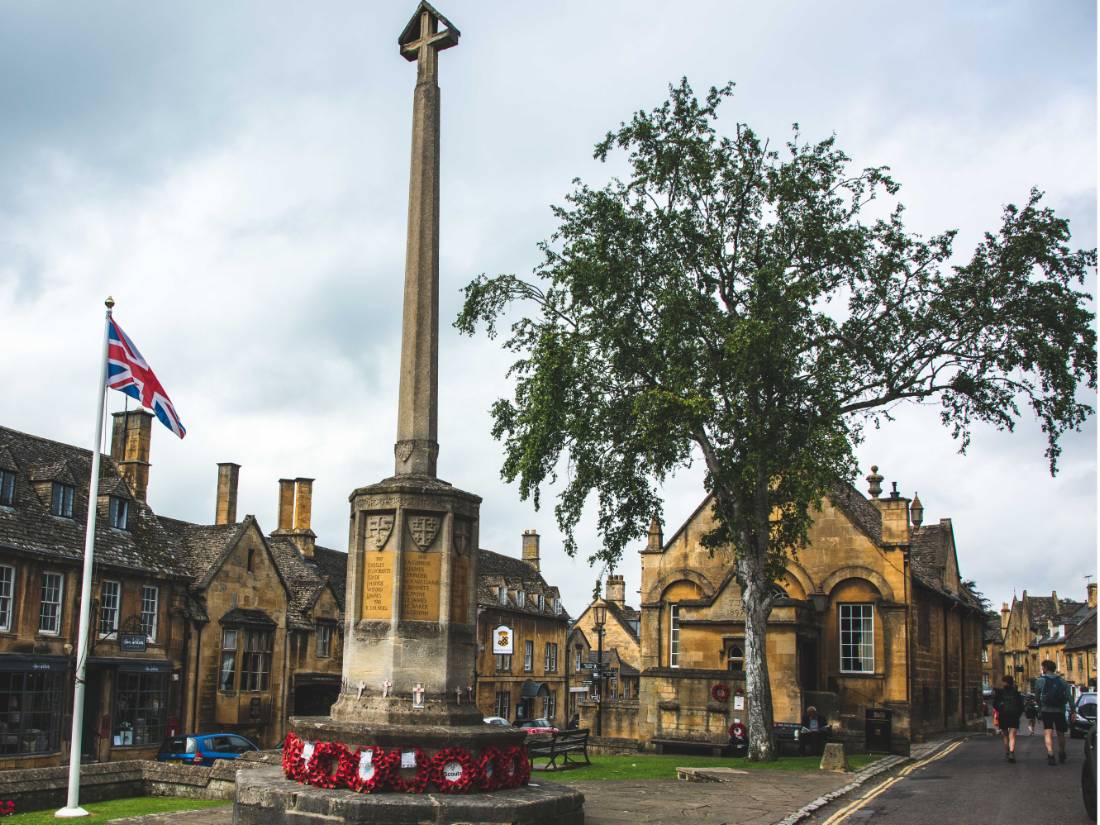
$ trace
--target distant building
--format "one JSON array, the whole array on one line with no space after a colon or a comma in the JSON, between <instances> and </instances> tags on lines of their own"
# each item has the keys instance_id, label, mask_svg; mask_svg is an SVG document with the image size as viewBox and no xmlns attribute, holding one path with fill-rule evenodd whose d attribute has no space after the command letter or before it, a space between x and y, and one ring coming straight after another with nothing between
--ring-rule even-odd
<instances>
[{"instance_id":1,"label":"distant building","mask_svg":"<svg viewBox=\"0 0 1100 825\"><path fill-rule=\"evenodd\" d=\"M481 548L478 559L478 611L477 634L479 651L476 662L476 703L484 716L499 716L512 722L546 717L562 728L566 722L566 642L569 617L561 603L559 588L547 584L540 572L539 535L531 529L522 535L522 560ZM493 652L500 628L506 630L509 652Z\"/></svg>"},{"instance_id":2,"label":"distant building","mask_svg":"<svg viewBox=\"0 0 1100 825\"><path fill-rule=\"evenodd\" d=\"M985 617L985 627L983 639L982 658L982 684L983 690L990 690L1001 687L1001 679L1004 674L1004 642L1001 624L1001 616L994 612L986 612Z\"/></svg>"},{"instance_id":3,"label":"distant building","mask_svg":"<svg viewBox=\"0 0 1100 825\"><path fill-rule=\"evenodd\" d=\"M1054 592L1049 596L1031 596L1025 589L1020 598L1013 597L1012 606L1004 605L1002 609L1004 632L1004 666L1006 675L1012 675L1020 685L1029 686L1041 673L1041 662L1048 659L1055 662L1060 673L1067 675L1063 649L1067 633L1084 619L1090 608L1088 603L1061 598ZM1095 604L1095 585L1091 585L1089 599Z\"/></svg>"}]
</instances>

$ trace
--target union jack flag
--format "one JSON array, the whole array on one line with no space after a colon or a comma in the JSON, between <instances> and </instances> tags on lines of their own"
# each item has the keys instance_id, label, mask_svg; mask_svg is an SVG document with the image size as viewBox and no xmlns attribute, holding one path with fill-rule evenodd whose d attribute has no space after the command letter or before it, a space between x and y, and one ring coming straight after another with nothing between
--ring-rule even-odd
<instances>
[{"instance_id":1,"label":"union jack flag","mask_svg":"<svg viewBox=\"0 0 1100 825\"><path fill-rule=\"evenodd\" d=\"M109 322L108 349L108 370L107 387L118 390L137 400L145 407L152 410L160 421L181 439L186 432L166 392L130 338L121 329L113 318Z\"/></svg>"}]
</instances>

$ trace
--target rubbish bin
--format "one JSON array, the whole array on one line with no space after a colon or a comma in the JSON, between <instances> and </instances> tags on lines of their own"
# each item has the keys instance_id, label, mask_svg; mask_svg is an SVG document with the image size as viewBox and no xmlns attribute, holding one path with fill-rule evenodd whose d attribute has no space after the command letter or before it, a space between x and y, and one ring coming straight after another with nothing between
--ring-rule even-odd
<instances>
[{"instance_id":1,"label":"rubbish bin","mask_svg":"<svg viewBox=\"0 0 1100 825\"><path fill-rule=\"evenodd\" d=\"M876 752L891 753L892 718L893 710L886 708L868 708L865 712L865 749L867 753Z\"/></svg>"}]
</instances>

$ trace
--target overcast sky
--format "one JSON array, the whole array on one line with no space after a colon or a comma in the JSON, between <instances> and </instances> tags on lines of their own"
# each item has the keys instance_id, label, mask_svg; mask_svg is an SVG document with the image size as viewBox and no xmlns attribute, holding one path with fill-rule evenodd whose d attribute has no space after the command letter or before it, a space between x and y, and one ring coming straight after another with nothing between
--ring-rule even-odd
<instances>
[{"instance_id":1,"label":"overcast sky","mask_svg":"<svg viewBox=\"0 0 1100 825\"><path fill-rule=\"evenodd\" d=\"M116 316L156 370L189 432L183 442L155 423L149 501L159 514L212 522L217 461L241 463L240 509L274 529L278 477L315 476L314 526L321 544L346 549L349 491L392 474L414 66L399 57L396 40L415 2L24 2L0 4L0 346L6 366L0 425L88 447L92 438L104 296L116 297ZM452 327L463 285L480 272L529 272L574 176L598 186L621 165L594 162L591 146L634 111L661 103L671 83L686 75L698 92L733 79L738 91L724 109L723 129L741 120L780 142L796 120L809 140L833 134L858 165L891 165L911 229L927 234L958 227L957 251L967 253L1008 202L1022 202L1035 184L1072 224L1076 246L1096 246L1096 10L1093 2L754 3L740 2L440 2L438 6L462 32L461 44L440 56L442 99L440 430L439 476L482 497L481 546L518 555L524 528L542 533L543 571L575 614L589 597L596 571L564 556L550 506L538 512L498 478L502 451L489 435L488 405L510 391L498 343L460 337ZM1084 575L1096 572L1096 425L1066 438L1061 473L1049 477L1039 428L1028 419L1011 435L979 428L965 458L930 408L909 408L860 447L861 477L872 463L908 497L919 490L927 522L952 518L961 568L996 604L1021 591L1084 597ZM682 472L666 489L666 535L677 527L702 499L701 472ZM630 602L637 603L638 558L631 552L622 564ZM582 547L598 546L591 519L582 530Z\"/></svg>"}]
</instances>

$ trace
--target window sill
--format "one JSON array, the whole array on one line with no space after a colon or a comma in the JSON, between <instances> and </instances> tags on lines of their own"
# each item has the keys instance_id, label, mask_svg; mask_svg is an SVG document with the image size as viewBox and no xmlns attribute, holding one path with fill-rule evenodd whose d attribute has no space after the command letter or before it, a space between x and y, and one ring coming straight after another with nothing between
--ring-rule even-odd
<instances>
[{"instance_id":1,"label":"window sill","mask_svg":"<svg viewBox=\"0 0 1100 825\"><path fill-rule=\"evenodd\" d=\"M885 674L876 672L848 672L842 671L837 674L837 678L842 679L876 679L885 680Z\"/></svg>"}]
</instances>

